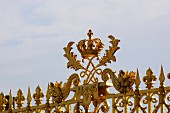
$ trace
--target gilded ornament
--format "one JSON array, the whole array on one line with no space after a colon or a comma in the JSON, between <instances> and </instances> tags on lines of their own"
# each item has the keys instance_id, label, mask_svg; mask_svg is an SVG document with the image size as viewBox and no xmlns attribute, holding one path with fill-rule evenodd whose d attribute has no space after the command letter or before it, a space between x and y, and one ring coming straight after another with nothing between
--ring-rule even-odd
<instances>
[{"instance_id":1,"label":"gilded ornament","mask_svg":"<svg viewBox=\"0 0 170 113\"><path fill-rule=\"evenodd\" d=\"M159 75L160 85L164 86L162 85L164 85L165 77L164 73L163 66L161 66L160 77Z\"/></svg>"},{"instance_id":2,"label":"gilded ornament","mask_svg":"<svg viewBox=\"0 0 170 113\"><path fill-rule=\"evenodd\" d=\"M66 99L70 93L70 89L72 85L73 82L74 86L78 86L80 82L80 79L78 74L72 74L68 79L68 80L63 86L61 81L60 83L56 82L55 84L51 82L49 87L49 91L52 97L53 104L54 103L59 103Z\"/></svg>"},{"instance_id":3,"label":"gilded ornament","mask_svg":"<svg viewBox=\"0 0 170 113\"><path fill-rule=\"evenodd\" d=\"M79 72L79 74L73 73L68 79L66 83L58 82L48 84L46 95L46 101L44 105L42 99L44 95L39 85L37 87L32 97L30 87L28 88L27 101L27 107L22 107L25 98L21 89L18 90L17 95L14 100L17 104L17 108L13 109L13 101L11 89L9 95L9 104L8 108L5 108L5 104L7 104L4 93L0 93L0 112L5 113L26 113L24 112L31 113L35 112L38 113L44 112L47 113L70 113L74 111L74 113L110 113L112 109L112 113L141 113L139 112L148 113L159 113L170 112L170 103L169 105L170 97L170 86L164 86L165 80L165 76L163 66L161 66L160 74L159 78L160 84L158 88L153 88L154 81L156 81L156 77L153 72L150 68L146 71L146 76L143 77L143 80L146 85L146 89L142 90L140 89L141 81L138 69L136 73L132 71L131 72L120 70L118 74L110 68L103 68L108 64L106 63L116 62L116 58L115 55L116 51L120 49L118 45L120 41L110 34L108 37L111 41L110 42L111 44L107 50L106 50L104 55L100 57L100 53L101 53L104 47L104 43L98 38L93 38L93 34L92 30L89 30L87 39L84 39L78 42L77 47L78 51L82 58L79 60L74 52L71 51L73 46L74 42L69 42L67 46L68 47L64 47L65 54L63 55L68 59L67 67ZM119 93L114 92L110 92L112 85ZM32 98L34 98L36 105L31 105ZM111 110L108 99L112 100ZM166 76L170 79L170 73ZM72 106L74 107L72 111ZM82 81L79 79L82 78ZM134 91L133 86L135 89Z\"/></svg>"},{"instance_id":4,"label":"gilded ornament","mask_svg":"<svg viewBox=\"0 0 170 113\"><path fill-rule=\"evenodd\" d=\"M106 63L111 63L111 61L115 62L116 61L116 57L114 55L116 51L120 49L120 47L118 47L119 42L121 41L117 39L116 40L114 36L110 35L107 37L111 39L110 43L113 45L108 47L110 48L107 50L106 51L105 55L101 58L100 63L96 66L98 67L104 65L106 66Z\"/></svg>"},{"instance_id":5,"label":"gilded ornament","mask_svg":"<svg viewBox=\"0 0 170 113\"><path fill-rule=\"evenodd\" d=\"M5 109L5 107L8 101L7 100L5 97L4 93L2 91L0 94L0 112L4 111Z\"/></svg>"},{"instance_id":6,"label":"gilded ornament","mask_svg":"<svg viewBox=\"0 0 170 113\"><path fill-rule=\"evenodd\" d=\"M121 93L133 92L131 91L133 91L133 87L132 87L135 82L135 73L132 71L128 73L128 72L129 71L125 72L122 70L119 71L118 78L115 73L115 71L114 73L111 69L108 68L104 69L102 74L102 78L106 83L109 78L109 76L108 76L109 74L112 81L114 88Z\"/></svg>"},{"instance_id":7,"label":"gilded ornament","mask_svg":"<svg viewBox=\"0 0 170 113\"><path fill-rule=\"evenodd\" d=\"M13 102L12 91L10 89L9 98L9 110L11 111L13 108Z\"/></svg>"},{"instance_id":8,"label":"gilded ornament","mask_svg":"<svg viewBox=\"0 0 170 113\"><path fill-rule=\"evenodd\" d=\"M111 61L115 62L116 61L116 57L114 56L115 52L119 49L118 44L119 44L119 40L114 37L115 36L110 35L107 37L111 39L110 43L113 44L108 48L110 49L106 50L106 54L100 59L99 57L100 53L104 47L104 45L102 41L98 38L92 38L93 34L92 30L89 30L88 34L88 39L81 40L77 45L77 48L80 53L82 57L82 64L79 59L78 61L77 59L77 55L75 55L72 51L71 53L72 46L74 42L69 42L67 46L67 47L64 48L65 53L64 55L68 60L67 66L68 68L72 68L76 70L82 69L82 72L80 73L80 77L86 77L86 78L83 83L84 85L92 83L98 83L99 81L98 77L95 77L96 73L98 75L101 75L102 71L103 70L98 67L103 66L105 66L107 62L108 63L111 63ZM96 66L93 62L94 58L98 58L97 59L99 62ZM84 61L87 61L87 65L85 68L83 65Z\"/></svg>"},{"instance_id":9,"label":"gilded ornament","mask_svg":"<svg viewBox=\"0 0 170 113\"><path fill-rule=\"evenodd\" d=\"M72 47L71 46L75 43L73 42L69 42L67 46L68 47L64 47L64 51L65 51L64 57L66 57L67 58L69 62L67 64L67 68L71 68L76 70L83 69L83 67L81 63L80 64L80 60L77 60L77 55L75 55L72 51L71 53Z\"/></svg>"},{"instance_id":10,"label":"gilded ornament","mask_svg":"<svg viewBox=\"0 0 170 113\"><path fill-rule=\"evenodd\" d=\"M139 73L139 72L137 68L136 81L135 79L136 89L139 89L140 83L141 83Z\"/></svg>"},{"instance_id":11,"label":"gilded ornament","mask_svg":"<svg viewBox=\"0 0 170 113\"><path fill-rule=\"evenodd\" d=\"M37 91L33 94L33 98L34 98L37 105L40 105L42 103L42 99L44 96L44 95L40 86L38 85L35 91Z\"/></svg>"},{"instance_id":12,"label":"gilded ornament","mask_svg":"<svg viewBox=\"0 0 170 113\"><path fill-rule=\"evenodd\" d=\"M31 104L32 98L30 88L29 86L28 88L27 101L27 109L26 107L27 111L31 111Z\"/></svg>"},{"instance_id":13,"label":"gilded ornament","mask_svg":"<svg viewBox=\"0 0 170 113\"><path fill-rule=\"evenodd\" d=\"M154 82L152 81L156 81L157 78L156 77L153 73L153 71L149 68L146 72L146 76L143 77L143 81L145 82L146 86L146 88L151 89L153 86Z\"/></svg>"},{"instance_id":14,"label":"gilded ornament","mask_svg":"<svg viewBox=\"0 0 170 113\"><path fill-rule=\"evenodd\" d=\"M18 108L21 108L22 107L25 100L24 94L23 93L21 89L19 89L17 93L17 97L14 98L16 99L14 99L16 103Z\"/></svg>"},{"instance_id":15,"label":"gilded ornament","mask_svg":"<svg viewBox=\"0 0 170 113\"><path fill-rule=\"evenodd\" d=\"M99 56L101 51L104 47L104 45L100 39L98 38L96 38L92 39L93 34L92 30L89 30L89 32L87 34L89 38L90 39L85 39L80 41L77 45L78 50L81 54L82 58L87 59L85 58L93 57L97 57Z\"/></svg>"}]
</instances>

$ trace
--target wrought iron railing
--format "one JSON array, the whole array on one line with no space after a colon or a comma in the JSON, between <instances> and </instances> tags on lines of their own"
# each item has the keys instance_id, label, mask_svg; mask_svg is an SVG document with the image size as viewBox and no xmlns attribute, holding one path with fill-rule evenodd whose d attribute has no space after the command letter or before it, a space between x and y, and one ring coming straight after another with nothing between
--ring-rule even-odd
<instances>
[{"instance_id":1,"label":"wrought iron railing","mask_svg":"<svg viewBox=\"0 0 170 113\"><path fill-rule=\"evenodd\" d=\"M43 93L41 88L38 85L33 95L32 95L29 87L28 90L27 99L24 95L21 89L18 90L17 95L13 100L12 92L10 90L9 96L9 100L5 99L5 94L2 92L0 95L0 112L5 113L18 113L27 112L31 113L34 112L38 113L42 112L49 113L53 112L56 113L72 113L70 112L79 113L83 112L88 113L97 113L102 112L106 113L110 112L117 113L159 113L170 112L170 86L166 87L164 85L166 77L164 73L163 66L161 68L159 78L159 87L154 88L154 83L157 79L153 72L150 68L146 71L146 75L141 80L139 73L138 68L136 72L131 71L131 72L120 70L117 76L113 69L103 67L108 63L115 62L116 60L115 53L118 49L119 40L114 38L112 35L108 36L111 40L110 42L111 44L107 50L103 57L99 58L100 53L104 46L103 42L98 38L92 38L93 33L89 29L88 35L89 39L82 40L77 44L77 48L80 53L82 57L82 60L77 60L77 55L71 52L72 46L75 42L70 42L64 49L65 53L64 55L68 60L67 67L76 70L74 71L80 70L79 74L75 73L71 75L66 83L62 84L62 82L58 83L49 83L47 89L46 94ZM145 84L147 89L139 89L142 80ZM108 89L113 90L112 86L116 89L118 93L110 93ZM43 105L42 99L45 97L46 101ZM98 64L94 64L93 60L97 60ZM35 105L31 105L33 99L35 101ZM26 103L25 107L22 107L26 99ZM168 74L166 78L170 78L170 74ZM12 108L15 102L16 108ZM7 103L9 104L7 110L6 107ZM86 67L82 64L86 62ZM69 94L71 99L68 99ZM92 107L94 109L88 109ZM73 95L70 94L71 93L72 91ZM111 80L111 83L108 82Z\"/></svg>"}]
</instances>

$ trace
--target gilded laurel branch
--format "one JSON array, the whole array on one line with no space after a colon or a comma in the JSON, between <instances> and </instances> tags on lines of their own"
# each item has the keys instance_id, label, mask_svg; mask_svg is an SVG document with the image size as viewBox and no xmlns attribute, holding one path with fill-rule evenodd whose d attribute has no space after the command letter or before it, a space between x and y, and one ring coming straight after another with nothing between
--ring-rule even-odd
<instances>
[{"instance_id":1,"label":"gilded laurel branch","mask_svg":"<svg viewBox=\"0 0 170 113\"><path fill-rule=\"evenodd\" d=\"M83 69L83 67L81 63L80 64L80 60L77 60L77 55L75 55L72 51L71 53L72 47L71 46L75 43L73 42L69 42L67 46L68 47L65 47L63 48L65 52L64 57L66 57L67 58L69 62L67 64L67 68L70 68L76 70L76 71L80 69Z\"/></svg>"},{"instance_id":2,"label":"gilded laurel branch","mask_svg":"<svg viewBox=\"0 0 170 113\"><path fill-rule=\"evenodd\" d=\"M98 67L103 65L106 66L106 63L111 63L111 61L115 62L116 60L116 56L115 58L114 53L119 49L121 48L119 47L118 46L118 45L120 41L121 40L115 39L115 37L111 35L110 35L107 37L111 39L110 43L113 45L108 47L110 48L107 50L106 49L106 54L102 57L98 65L96 66Z\"/></svg>"}]
</instances>

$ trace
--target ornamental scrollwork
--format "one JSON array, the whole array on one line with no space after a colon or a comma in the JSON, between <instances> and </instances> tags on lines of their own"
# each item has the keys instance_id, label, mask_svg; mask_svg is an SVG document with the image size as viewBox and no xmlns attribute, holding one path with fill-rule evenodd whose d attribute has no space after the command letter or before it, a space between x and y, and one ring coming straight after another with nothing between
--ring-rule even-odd
<instances>
[{"instance_id":1,"label":"ornamental scrollwork","mask_svg":"<svg viewBox=\"0 0 170 113\"><path fill-rule=\"evenodd\" d=\"M110 77L112 81L112 83L115 89L121 93L125 93L134 91L133 90L133 87L132 87L135 82L135 72L131 71L131 72L126 71L128 72L124 72L123 70L120 70L118 76L116 76L116 73L110 69L109 68L105 68L107 69L104 69L102 73L102 77L103 81L107 82L107 81Z\"/></svg>"},{"instance_id":2,"label":"ornamental scrollwork","mask_svg":"<svg viewBox=\"0 0 170 113\"><path fill-rule=\"evenodd\" d=\"M64 47L65 54L64 55L68 60L67 67L76 70L76 71L81 69L80 77L82 78L86 77L86 78L83 83L84 84L94 83L98 83L99 81L98 77L95 77L96 73L97 75L101 75L102 71L101 66L106 66L107 63L111 63L111 61L115 62L116 61L116 57L114 55L117 50L119 50L118 43L119 45L119 40L114 37L115 36L109 35L108 37L111 41L110 40L111 46L109 46L109 49L107 49L105 54L100 59L99 56L101 52L104 47L104 45L102 41L98 38L92 38L93 34L92 30L89 30L89 31L87 34L89 38L87 39L82 40L78 42L77 47L77 48L80 53L82 57L82 63L81 60L77 60L77 55L75 55L72 51L71 53L72 45L75 43L73 42L69 42L67 46L68 47ZM98 62L98 63L96 66L93 61L95 59L95 57ZM87 62L87 66L84 66L83 63L85 63L86 60Z\"/></svg>"},{"instance_id":3,"label":"ornamental scrollwork","mask_svg":"<svg viewBox=\"0 0 170 113\"><path fill-rule=\"evenodd\" d=\"M80 79L78 74L72 74L68 79L68 81L62 85L62 82L58 83L57 81L55 84L51 82L49 86L49 94L51 95L53 103L59 103L66 99L70 93L70 90L73 82L74 86L78 86L80 82Z\"/></svg>"}]
</instances>

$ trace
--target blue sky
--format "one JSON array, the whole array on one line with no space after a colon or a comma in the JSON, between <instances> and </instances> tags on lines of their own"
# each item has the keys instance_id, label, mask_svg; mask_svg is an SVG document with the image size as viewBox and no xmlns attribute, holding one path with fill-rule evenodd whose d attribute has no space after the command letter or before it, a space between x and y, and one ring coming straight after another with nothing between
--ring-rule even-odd
<instances>
[{"instance_id":1,"label":"blue sky","mask_svg":"<svg viewBox=\"0 0 170 113\"><path fill-rule=\"evenodd\" d=\"M94 37L100 37L107 46L109 45L107 36L111 34L121 40L120 45L121 49L116 53L117 61L108 66L118 72L120 69L136 71L138 67L142 77L150 66L158 77L161 65L162 64L164 66L165 74L170 73L170 57L169 59L170 51L170 35L169 31L170 27L170 13L169 0L118 0L98 0L97 2L94 0L88 0L84 1L74 0L70 1L64 0L60 1L54 0L46 1L48 0L32 0L26 1L18 0L14 1L4 0L0 2L0 54L0 90L7 94L11 88L15 96L17 89L22 88L26 95L28 86L30 86L33 93L36 86L40 85L45 92L48 82L64 81L74 72L66 67L67 60L63 56L64 52L63 49L69 41L73 41L77 42L82 39L87 38L87 33L89 29L92 29L94 33ZM74 51L76 51L75 47Z\"/></svg>"}]
</instances>

